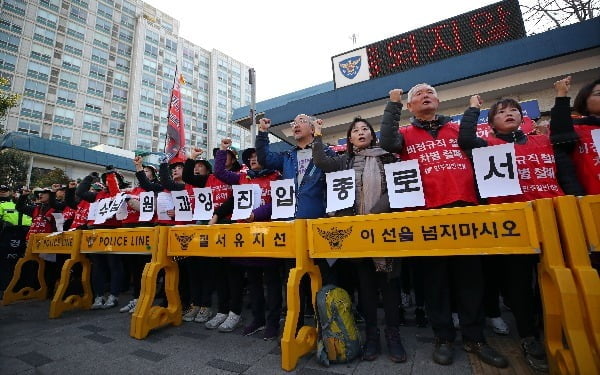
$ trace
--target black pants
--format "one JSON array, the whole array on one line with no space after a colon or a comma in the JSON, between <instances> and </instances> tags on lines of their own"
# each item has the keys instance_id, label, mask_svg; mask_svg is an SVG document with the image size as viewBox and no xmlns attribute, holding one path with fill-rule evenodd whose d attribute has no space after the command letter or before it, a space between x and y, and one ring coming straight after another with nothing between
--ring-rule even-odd
<instances>
[{"instance_id":1,"label":"black pants","mask_svg":"<svg viewBox=\"0 0 600 375\"><path fill-rule=\"evenodd\" d=\"M248 284L253 318L255 322L265 322L268 326L275 327L279 327L279 322L282 306L282 289L281 272L280 267L276 264L264 266L255 266L247 267ZM266 301L264 292L266 286ZM265 306L267 313L265 320Z\"/></svg>"},{"instance_id":2,"label":"black pants","mask_svg":"<svg viewBox=\"0 0 600 375\"><path fill-rule=\"evenodd\" d=\"M388 279L388 273L382 272L376 272L372 258L366 258L357 263L358 276L360 285L359 288L359 299L362 304L362 312L364 315L367 329L371 327L377 327L377 303L379 290L381 290L383 298L383 305L385 316L385 322L387 327L398 327L400 324L400 305L399 291L397 284L397 279Z\"/></svg>"},{"instance_id":3,"label":"black pants","mask_svg":"<svg viewBox=\"0 0 600 375\"><path fill-rule=\"evenodd\" d=\"M242 310L243 288L243 279L244 271L243 267L231 262L229 259L218 259L215 267L218 273L216 278L217 282L216 286L218 299L218 312L221 313L227 314L231 311L236 314L240 315Z\"/></svg>"},{"instance_id":4,"label":"black pants","mask_svg":"<svg viewBox=\"0 0 600 375\"><path fill-rule=\"evenodd\" d=\"M399 279L402 292L407 293L411 293L411 286L414 291L415 301L415 305L418 307L423 307L425 298L424 293L424 279L423 266L421 261L422 257L407 257L402 259L402 268L401 276Z\"/></svg>"},{"instance_id":5,"label":"black pants","mask_svg":"<svg viewBox=\"0 0 600 375\"><path fill-rule=\"evenodd\" d=\"M535 304L536 302L534 290L536 286L534 275L534 268L538 258L536 255L496 255L483 257L483 261L485 273L486 290L488 283L503 291L505 298L509 302L511 310L515 318L519 335L522 338L532 336L538 336L538 330L535 323ZM498 308L498 299L492 295L485 304ZM498 314L489 316L500 316L498 309Z\"/></svg>"},{"instance_id":6,"label":"black pants","mask_svg":"<svg viewBox=\"0 0 600 375\"><path fill-rule=\"evenodd\" d=\"M26 245L25 236L28 230L28 227L18 226L6 226L2 231L0 235L0 291L4 291L12 279L15 266L19 259L24 256Z\"/></svg>"},{"instance_id":7,"label":"black pants","mask_svg":"<svg viewBox=\"0 0 600 375\"><path fill-rule=\"evenodd\" d=\"M456 335L451 316L451 301L452 297L451 288L454 288L461 327L462 338L465 343L470 341L479 342L485 341L483 334L484 321L483 304L483 274L480 256L435 256L422 258L422 262L424 269L426 287L425 292L425 303L435 336L443 341L455 341Z\"/></svg>"},{"instance_id":8,"label":"black pants","mask_svg":"<svg viewBox=\"0 0 600 375\"><path fill-rule=\"evenodd\" d=\"M132 292L132 297L135 299L139 298L141 290L141 280L145 264L151 261L151 256L147 255L128 254L123 256L123 261L125 269L126 268L129 280L131 283L133 291Z\"/></svg>"}]
</instances>

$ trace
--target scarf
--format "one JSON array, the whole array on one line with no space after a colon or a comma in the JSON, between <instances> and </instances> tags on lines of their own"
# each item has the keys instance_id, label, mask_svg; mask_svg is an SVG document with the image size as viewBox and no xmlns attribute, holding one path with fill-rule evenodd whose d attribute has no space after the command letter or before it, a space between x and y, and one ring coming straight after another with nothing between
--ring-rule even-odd
<instances>
[{"instance_id":1,"label":"scarf","mask_svg":"<svg viewBox=\"0 0 600 375\"><path fill-rule=\"evenodd\" d=\"M371 208L376 204L383 194L382 187L381 164L379 157L388 153L379 147L374 147L355 151L354 156L353 168L357 172L357 195L356 210L357 214L366 214L370 213Z\"/></svg>"},{"instance_id":2,"label":"scarf","mask_svg":"<svg viewBox=\"0 0 600 375\"><path fill-rule=\"evenodd\" d=\"M253 170L249 169L246 173L249 178L252 179L268 175L274 172L274 170L270 169L262 169L258 171Z\"/></svg>"}]
</instances>

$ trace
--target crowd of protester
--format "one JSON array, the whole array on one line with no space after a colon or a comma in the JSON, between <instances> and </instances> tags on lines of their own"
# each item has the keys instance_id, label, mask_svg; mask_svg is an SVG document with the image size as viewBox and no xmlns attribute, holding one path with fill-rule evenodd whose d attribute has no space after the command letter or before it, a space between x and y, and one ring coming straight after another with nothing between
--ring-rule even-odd
<instances>
[{"instance_id":1,"label":"crowd of protester","mask_svg":"<svg viewBox=\"0 0 600 375\"><path fill-rule=\"evenodd\" d=\"M269 221L272 213L270 182L280 179L295 179L296 218L308 219L326 217L325 196L326 190L325 173L349 169L356 171L356 199L352 207L328 215L343 216L391 212L384 165L402 160L425 160L416 144L435 139L435 151L453 155L452 162L460 171L436 167L421 175L425 196L425 209L525 201L564 195L600 194L600 157L593 145L591 131L600 127L600 79L582 87L574 102L575 115L571 113L569 93L571 77L555 82L556 98L549 123L540 123L532 133L522 132L523 111L517 100L507 98L491 103L488 119L492 132L484 137L477 137L477 123L483 102L479 95L472 96L459 124L438 112L439 102L435 88L425 83L412 87L403 103L403 90L392 89L382 117L380 141L369 121L356 116L347 130L347 151L340 155L332 151L322 140L323 120L300 113L291 124L295 147L283 154L269 151L269 119L261 118L255 147L244 150L241 165L229 139L223 139L219 148L214 150L214 166L205 159L201 149L193 148L187 160L165 157L158 169L135 157L136 183L131 187L113 167L101 174L94 172L77 182L38 189L23 188L16 191L5 185L0 185L0 216L2 220L0 290L5 290L17 259L23 255L26 239L33 233L49 233L62 230L163 225L232 223L233 202L232 185L255 184L261 188L261 203L244 222ZM432 360L442 366L453 363L455 334L460 330L464 349L490 365L502 368L509 365L506 358L485 342L484 327L487 323L496 334L507 335L510 329L500 315L499 300L512 310L526 361L534 370L547 370L546 355L540 336L540 305L535 273L538 255L513 255L509 256L448 256L397 258L361 258L334 262L317 261L325 284L334 283L347 289L355 300L357 320L364 316L365 336L362 360L373 361L381 352L377 308L384 307L385 339L392 362L404 362L408 358L401 339L402 326L406 324L405 310L415 298L415 323L421 327L431 324L435 336ZM202 323L208 328L230 333L242 324L245 336L261 332L266 341L279 337L285 275L294 262L274 259L186 257L178 260L183 321ZM517 156L525 157L516 169L536 168L540 162L536 155L554 155L554 159L543 166L552 169L542 180L528 179L519 173L523 194L482 199L478 196L471 157L474 149L513 142ZM121 305L120 312L134 312L139 295L142 270L149 255L90 254L94 300L92 309L106 309ZM166 193L185 190L191 198L195 187L211 187L215 215L208 221L175 221L175 210L167 210L167 217L154 216L150 221L140 222L140 193ZM114 217L96 225L89 212L101 199L126 193L127 216L119 221ZM46 265L45 277L51 298L65 256L44 254ZM302 280L300 326L311 310L309 282ZM252 316L245 326L242 318L244 289L248 291ZM412 115L407 126L399 122L404 105ZM131 287L133 299L119 302L119 296ZM526 188L542 181L547 189Z\"/></svg>"}]
</instances>

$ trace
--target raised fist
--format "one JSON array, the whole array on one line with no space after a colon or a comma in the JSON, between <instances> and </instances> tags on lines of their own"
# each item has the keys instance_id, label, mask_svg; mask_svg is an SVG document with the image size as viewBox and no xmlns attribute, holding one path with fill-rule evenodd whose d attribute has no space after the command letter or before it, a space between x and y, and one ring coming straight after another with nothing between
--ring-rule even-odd
<instances>
[{"instance_id":1,"label":"raised fist","mask_svg":"<svg viewBox=\"0 0 600 375\"><path fill-rule=\"evenodd\" d=\"M481 95L473 95L474 96L471 96L469 104L471 106L469 107L480 108L483 102L480 96Z\"/></svg>"},{"instance_id":2,"label":"raised fist","mask_svg":"<svg viewBox=\"0 0 600 375\"><path fill-rule=\"evenodd\" d=\"M389 95L390 99L391 102L395 102L402 103L401 98L403 91L402 89L393 89L389 91Z\"/></svg>"},{"instance_id":3,"label":"raised fist","mask_svg":"<svg viewBox=\"0 0 600 375\"><path fill-rule=\"evenodd\" d=\"M232 144L232 140L229 138L225 138L221 140L220 150L227 150Z\"/></svg>"},{"instance_id":4,"label":"raised fist","mask_svg":"<svg viewBox=\"0 0 600 375\"><path fill-rule=\"evenodd\" d=\"M571 80L571 76L568 76L563 79L555 82L554 87L556 92L556 96L561 97L567 96L568 92L570 88Z\"/></svg>"},{"instance_id":5,"label":"raised fist","mask_svg":"<svg viewBox=\"0 0 600 375\"><path fill-rule=\"evenodd\" d=\"M263 132L267 132L271 124L271 120L267 118L261 118L259 121L259 130Z\"/></svg>"}]
</instances>

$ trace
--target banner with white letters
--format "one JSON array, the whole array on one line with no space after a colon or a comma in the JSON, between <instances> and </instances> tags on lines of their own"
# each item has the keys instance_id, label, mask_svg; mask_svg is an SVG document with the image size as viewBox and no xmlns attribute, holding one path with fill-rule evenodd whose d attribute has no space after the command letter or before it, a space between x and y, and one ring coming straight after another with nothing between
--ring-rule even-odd
<instances>
[{"instance_id":1,"label":"banner with white letters","mask_svg":"<svg viewBox=\"0 0 600 375\"><path fill-rule=\"evenodd\" d=\"M390 205L391 208L398 208L417 207L426 205L418 159L411 160L385 164L384 167L385 173Z\"/></svg>"},{"instance_id":2,"label":"banner with white letters","mask_svg":"<svg viewBox=\"0 0 600 375\"><path fill-rule=\"evenodd\" d=\"M355 201L356 189L355 183L356 173L354 169L348 169L348 170L326 173L327 195L327 205L326 212L332 212L353 206Z\"/></svg>"},{"instance_id":3,"label":"banner with white letters","mask_svg":"<svg viewBox=\"0 0 600 375\"><path fill-rule=\"evenodd\" d=\"M481 198L504 196L522 194L517 172L515 148L513 143L506 143L506 144L476 148L472 150L474 168L479 191Z\"/></svg>"},{"instance_id":4,"label":"banner with white letters","mask_svg":"<svg viewBox=\"0 0 600 375\"><path fill-rule=\"evenodd\" d=\"M283 180L271 181L272 212L271 219L286 219L295 217L296 197L294 179L287 179Z\"/></svg>"}]
</instances>

